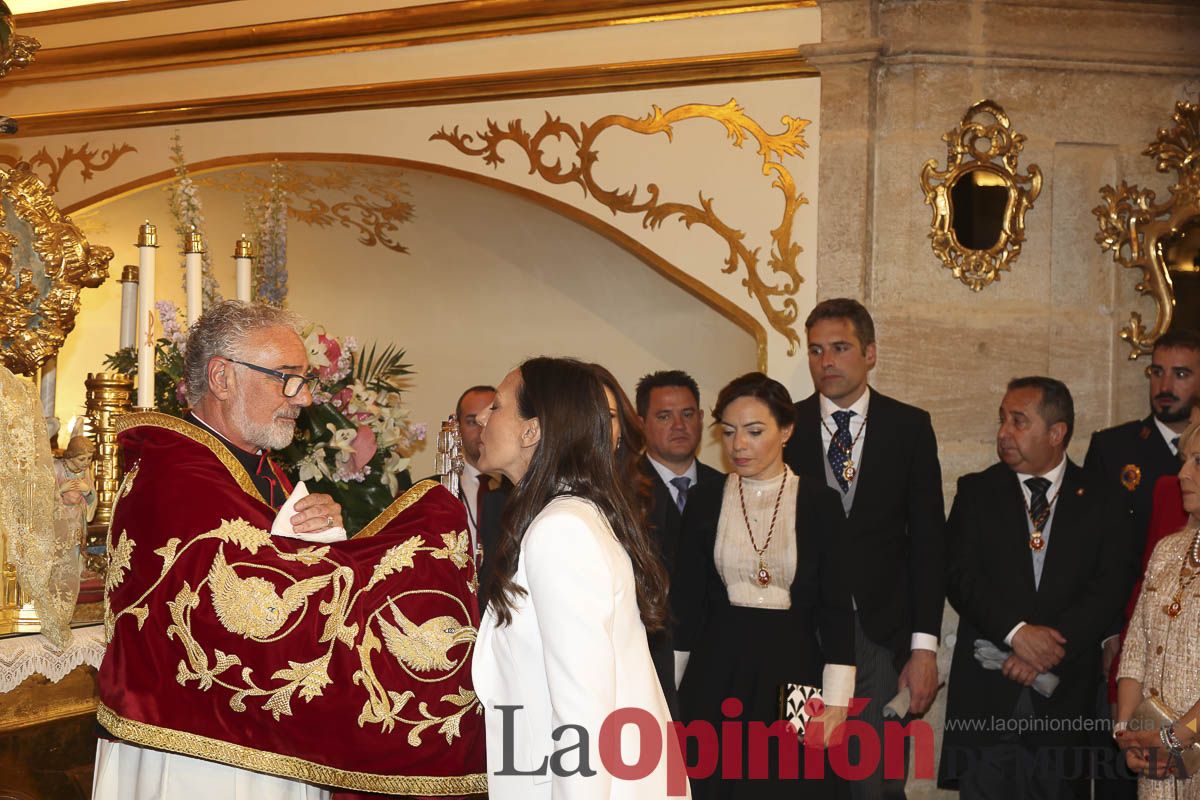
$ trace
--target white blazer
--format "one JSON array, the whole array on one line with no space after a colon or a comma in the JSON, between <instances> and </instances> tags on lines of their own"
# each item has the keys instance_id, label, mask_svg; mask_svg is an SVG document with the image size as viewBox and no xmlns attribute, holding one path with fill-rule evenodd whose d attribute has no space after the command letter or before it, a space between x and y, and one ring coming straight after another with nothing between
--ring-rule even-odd
<instances>
[{"instance_id":1,"label":"white blazer","mask_svg":"<svg viewBox=\"0 0 1200 800\"><path fill-rule=\"evenodd\" d=\"M511 625L500 627L490 606L483 615L473 663L473 681L486 713L488 788L490 800L662 800L667 797L667 746L678 751L669 729L669 711L654 669L638 607L631 561L600 511L592 503L572 496L551 500L526 530L514 579L528 594L516 599ZM647 744L649 756L655 748L660 752L649 775L636 781L612 777L599 756L602 722L615 710L631 707L649 713L657 733ZM638 726L630 724L620 728L621 762L629 766L644 761ZM565 725L582 726L588 733L588 757L594 776L558 776L549 764L559 762L565 772L578 770L581 754L579 729L562 731L556 742L554 732ZM531 772L547 765L543 775L497 775L501 772ZM496 706L520 706L502 713Z\"/></svg>"}]
</instances>

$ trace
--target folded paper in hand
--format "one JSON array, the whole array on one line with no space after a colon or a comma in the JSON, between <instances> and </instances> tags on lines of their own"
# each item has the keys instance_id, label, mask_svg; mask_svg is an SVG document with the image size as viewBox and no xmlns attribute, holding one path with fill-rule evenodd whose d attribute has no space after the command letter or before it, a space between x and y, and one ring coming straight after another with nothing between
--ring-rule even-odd
<instances>
[{"instance_id":1,"label":"folded paper in hand","mask_svg":"<svg viewBox=\"0 0 1200 800\"><path fill-rule=\"evenodd\" d=\"M345 541L347 537L345 529L339 526L332 527L318 532L299 533L294 530L290 519L296 514L295 506L298 501L310 494L303 480L296 484L292 493L279 511L272 525L271 535L298 539L306 541L325 544L334 542Z\"/></svg>"},{"instance_id":2,"label":"folded paper in hand","mask_svg":"<svg viewBox=\"0 0 1200 800\"><path fill-rule=\"evenodd\" d=\"M986 669L993 670L1000 670L1007 659L1012 653L1008 650L999 648L990 641L983 639L977 639L974 643L974 656L977 662ZM1057 687L1060 681L1059 677L1051 673L1039 673L1032 683L1032 688L1045 698L1049 698Z\"/></svg>"}]
</instances>

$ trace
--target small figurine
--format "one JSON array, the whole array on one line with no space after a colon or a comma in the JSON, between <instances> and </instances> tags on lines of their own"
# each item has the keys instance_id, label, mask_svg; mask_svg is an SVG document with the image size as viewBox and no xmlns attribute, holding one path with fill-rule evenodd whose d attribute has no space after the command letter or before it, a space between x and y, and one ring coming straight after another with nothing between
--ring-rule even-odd
<instances>
[{"instance_id":1,"label":"small figurine","mask_svg":"<svg viewBox=\"0 0 1200 800\"><path fill-rule=\"evenodd\" d=\"M92 462L96 447L89 438L74 430L63 456L55 459L54 468L58 489L62 504L71 512L72 521L80 546L84 541L87 525L95 513L97 498L93 476Z\"/></svg>"}]
</instances>

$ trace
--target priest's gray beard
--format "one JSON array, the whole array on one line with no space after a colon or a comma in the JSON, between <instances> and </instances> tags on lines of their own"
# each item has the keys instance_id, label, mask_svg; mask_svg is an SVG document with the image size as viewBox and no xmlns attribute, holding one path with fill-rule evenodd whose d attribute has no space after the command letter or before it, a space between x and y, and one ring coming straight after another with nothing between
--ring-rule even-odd
<instances>
[{"instance_id":1,"label":"priest's gray beard","mask_svg":"<svg viewBox=\"0 0 1200 800\"><path fill-rule=\"evenodd\" d=\"M245 396L240 393L235 393L231 409L232 421L247 442L258 448L269 451L283 449L291 443L295 432L295 420L298 416L300 409L289 405L285 411L274 417L268 423L258 423L251 420L246 408Z\"/></svg>"}]
</instances>

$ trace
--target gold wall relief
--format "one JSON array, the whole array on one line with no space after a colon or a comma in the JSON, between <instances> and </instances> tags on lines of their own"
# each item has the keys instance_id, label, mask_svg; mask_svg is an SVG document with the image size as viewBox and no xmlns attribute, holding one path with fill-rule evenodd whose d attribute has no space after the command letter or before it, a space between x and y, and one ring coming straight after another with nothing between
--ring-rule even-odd
<instances>
[{"instance_id":1,"label":"gold wall relief","mask_svg":"<svg viewBox=\"0 0 1200 800\"><path fill-rule=\"evenodd\" d=\"M1133 312L1118 334L1131 345L1130 360L1151 353L1156 340L1174 326L1200 330L1200 104L1178 101L1172 118L1174 127L1158 129L1156 139L1142 153L1154 159L1159 173L1176 172L1177 182L1169 187L1170 199L1157 204L1155 191L1122 182L1118 190L1106 185L1099 190L1104 203L1093 209L1101 229L1095 236L1103 251L1112 251L1114 261L1123 267L1142 271L1136 288L1139 293L1153 297L1157 308L1154 323L1147 329L1139 312Z\"/></svg>"},{"instance_id":2,"label":"gold wall relief","mask_svg":"<svg viewBox=\"0 0 1200 800\"><path fill-rule=\"evenodd\" d=\"M76 147L65 146L61 156L53 157L45 146L28 158L18 155L10 155L0 154L0 164L11 168L24 161L36 170L43 170L42 178L51 194L57 192L62 177L68 166L75 162L79 165L81 178L85 182L91 180L95 173L109 170L124 154L136 152L136 148L127 143L115 144L102 151L93 149L88 142Z\"/></svg>"},{"instance_id":3,"label":"gold wall relief","mask_svg":"<svg viewBox=\"0 0 1200 800\"><path fill-rule=\"evenodd\" d=\"M664 112L657 106L640 120L618 114L603 116L592 123L573 126L547 113L545 122L530 134L519 119L502 126L489 118L486 130L473 135L441 129L429 139L445 141L466 155L481 157L485 163L498 168L505 160L498 150L505 142L519 148L528 159L530 171L552 185L574 184L614 213L640 214L644 228L658 228L666 219L677 218L689 228L698 225L712 230L728 245L724 273L746 271L741 283L758 302L772 327L789 340L788 355L793 355L800 340L794 326L799 312L794 296L803 280L795 263L802 249L792 236L795 213L808 202L783 162L786 156L801 156L808 145L802 134L810 121L783 115L781 133L769 133L732 99L724 105L686 104ZM762 158L762 173L784 197L780 223L771 232L772 246L765 265L760 261L759 248L747 245L744 232L724 223L715 210L715 199L700 195L698 205L661 199L659 187L649 183L643 195L637 189L603 188L592 174L600 155L596 140L608 129L617 128L644 135L664 134L673 141L675 124L696 119L708 119L721 123L734 147L742 147L748 136L753 139ZM548 139L568 140L574 145L577 159L573 164L547 163L541 144Z\"/></svg>"},{"instance_id":4,"label":"gold wall relief","mask_svg":"<svg viewBox=\"0 0 1200 800\"><path fill-rule=\"evenodd\" d=\"M24 162L7 171L0 171L0 348L0 359L5 366L19 374L32 375L45 360L55 355L74 325L82 289L98 287L106 278L113 251L106 247L90 245L80 230L56 206L47 188Z\"/></svg>"},{"instance_id":5,"label":"gold wall relief","mask_svg":"<svg viewBox=\"0 0 1200 800\"><path fill-rule=\"evenodd\" d=\"M942 136L948 147L946 170L938 170L936 159L927 160L919 176L927 204L933 207L930 237L933 251L952 274L973 291L979 291L999 278L1019 256L1025 236L1024 216L1040 193L1043 175L1037 165L1030 164L1025 175L1018 174L1018 158L1027 137L1013 131L1008 117L999 105L984 99L970 107L957 127Z\"/></svg>"},{"instance_id":6,"label":"gold wall relief","mask_svg":"<svg viewBox=\"0 0 1200 800\"><path fill-rule=\"evenodd\" d=\"M289 217L308 226L324 228L337 224L355 233L360 243L369 247L378 245L402 254L409 251L398 239L399 227L413 218L414 209L407 184L392 171L373 168L366 164L326 166L307 165L292 162L284 165L282 187L289 200ZM264 196L270 185L270 172L252 168L225 173L210 174L193 178L196 185L255 197Z\"/></svg>"}]
</instances>

